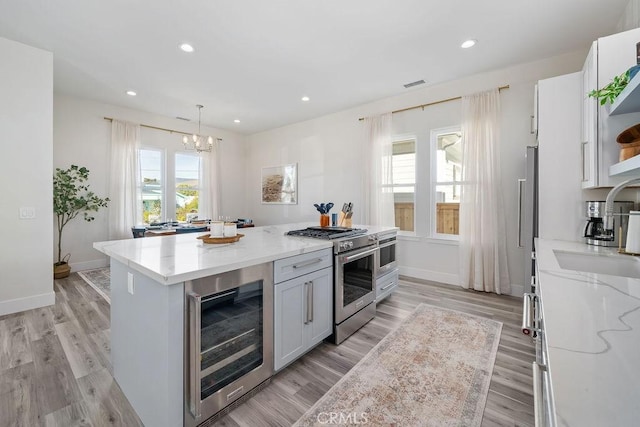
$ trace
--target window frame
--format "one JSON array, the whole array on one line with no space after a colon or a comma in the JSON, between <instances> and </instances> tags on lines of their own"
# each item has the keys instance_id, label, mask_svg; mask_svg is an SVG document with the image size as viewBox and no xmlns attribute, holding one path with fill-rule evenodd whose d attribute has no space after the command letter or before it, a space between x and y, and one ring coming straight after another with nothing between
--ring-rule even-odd
<instances>
[{"instance_id":1,"label":"window frame","mask_svg":"<svg viewBox=\"0 0 640 427\"><path fill-rule=\"evenodd\" d=\"M410 133L412 134L401 134L393 135L391 140L392 146L396 143L412 140L414 143L414 153L415 157L414 162L413 202L414 208L413 227L413 231L402 230L398 229L398 236L417 236L418 203L417 199L418 177L418 164L419 152L418 143L418 139L416 134ZM391 188L392 192L395 187L399 187L406 186L406 184L399 184L397 185L392 183L391 185L383 185L382 188ZM395 220L395 195L394 197L394 222ZM393 176L393 170L392 172L392 178ZM393 160L393 153L392 158Z\"/></svg>"},{"instance_id":2,"label":"window frame","mask_svg":"<svg viewBox=\"0 0 640 427\"><path fill-rule=\"evenodd\" d=\"M447 181L439 182L437 179L437 142L439 135L451 133L462 132L461 125L454 125L430 130L430 206L430 234L431 238L435 239L453 241L460 241L459 235L439 233L437 231L437 213L436 190L438 186L447 185L463 185L463 181Z\"/></svg>"},{"instance_id":3,"label":"window frame","mask_svg":"<svg viewBox=\"0 0 640 427\"><path fill-rule=\"evenodd\" d=\"M143 188L143 179L141 165L141 151L149 151L158 152L160 155L160 176L162 201L161 210L161 215L158 222L165 222L169 216L168 208L169 210L167 187L166 150L161 148L147 145L137 147L138 164L136 173L138 178L136 187L139 195L139 200L143 201L143 196L142 192ZM136 215L139 215L137 222L144 225L144 209L140 208Z\"/></svg>"},{"instance_id":4,"label":"window frame","mask_svg":"<svg viewBox=\"0 0 640 427\"><path fill-rule=\"evenodd\" d=\"M199 153L186 151L176 151L173 156L173 182L174 198L173 202L175 219L177 222L177 203L178 183L177 156L190 156L198 159L198 168L197 179L198 185L195 189L198 193L198 215L200 215L201 202L203 193L203 172L204 164L202 157Z\"/></svg>"}]
</instances>

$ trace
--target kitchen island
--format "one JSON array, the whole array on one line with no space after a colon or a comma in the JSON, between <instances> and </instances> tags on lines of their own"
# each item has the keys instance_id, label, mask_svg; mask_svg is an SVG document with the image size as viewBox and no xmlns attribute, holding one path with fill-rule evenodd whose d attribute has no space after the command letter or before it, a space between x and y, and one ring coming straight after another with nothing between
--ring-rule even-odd
<instances>
[{"instance_id":1,"label":"kitchen island","mask_svg":"<svg viewBox=\"0 0 640 427\"><path fill-rule=\"evenodd\" d=\"M95 243L93 247L111 257L111 355L114 377L144 423L155 426L181 426L187 403L184 379L190 374L186 368L185 306L187 285L202 278L230 274L237 271L267 266L265 283L273 284L273 261L308 257L311 261L322 258L322 265L330 275L332 241L326 240L285 236L286 231L313 225L305 223L260 227L239 230L245 236L233 244L206 244L196 238L200 234L186 234L145 239L133 239ZM373 232L387 231L394 228L358 226ZM298 270L304 272L304 262ZM331 314L331 305L324 304L328 309Z\"/></svg>"},{"instance_id":2,"label":"kitchen island","mask_svg":"<svg viewBox=\"0 0 640 427\"><path fill-rule=\"evenodd\" d=\"M555 412L556 426L637 426L640 415L638 396L640 380L640 290L640 259L617 254L617 249L592 246L583 243L536 239L536 255L538 266L538 283L543 306L544 331L547 344L547 366ZM608 274L572 270L562 267L558 259L564 255L569 260L586 260L590 265L584 268L594 271L606 264L612 266ZM622 277L621 274L638 278Z\"/></svg>"}]
</instances>

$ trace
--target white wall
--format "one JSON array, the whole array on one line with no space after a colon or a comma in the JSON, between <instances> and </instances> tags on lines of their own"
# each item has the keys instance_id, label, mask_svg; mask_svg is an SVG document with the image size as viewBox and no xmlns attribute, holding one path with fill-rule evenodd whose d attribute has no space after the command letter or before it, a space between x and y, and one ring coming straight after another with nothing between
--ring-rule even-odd
<instances>
[{"instance_id":1,"label":"white wall","mask_svg":"<svg viewBox=\"0 0 640 427\"><path fill-rule=\"evenodd\" d=\"M333 201L338 206L350 200L355 204L354 223L360 222L362 202L361 180L363 155L360 143L363 125L358 118L489 89L509 84L510 88L501 92L502 114L502 141L500 154L502 161L502 186L506 208L509 269L516 293L522 292L524 279L524 251L516 246L517 222L517 179L524 176L524 148L535 141L529 132L533 103L533 87L537 80L580 70L587 54L586 50L477 75L431 87L413 90L402 95L382 100L320 118L253 135L248 139L247 181L248 209L257 224L270 224L300 221L316 221L317 215L312 203ZM430 239L428 233L428 197L422 197L416 207L418 222L415 236L402 238L398 248L401 273L415 277L454 284L458 283L458 246L454 243ZM460 123L460 101L446 103L393 115L394 132L401 134L415 134L418 138L419 175L423 184L428 182L429 133L431 129ZM260 168L287 163L299 163L299 203L295 205L261 205L260 200ZM416 191L429 191L423 187Z\"/></svg>"},{"instance_id":2,"label":"white wall","mask_svg":"<svg viewBox=\"0 0 640 427\"><path fill-rule=\"evenodd\" d=\"M54 114L53 161L54 167L66 168L72 164L86 167L90 170L89 181L91 190L101 197L108 197L108 184L111 122L103 119L108 117L165 128L193 132L196 128L198 123L186 122L145 112L68 96L56 94L54 98ZM244 169L245 137L236 133L202 126L202 132L222 138L221 149L222 166L221 171L222 186L221 199L221 212L232 217L245 217L247 212L244 193L246 187ZM107 258L91 247L93 242L107 240L107 209L101 209L95 216L95 220L88 223L79 216L66 226L63 235L63 254L71 253L71 266L74 271L107 266ZM141 128L142 145L163 148L169 158L182 149L181 135L153 129Z\"/></svg>"},{"instance_id":3,"label":"white wall","mask_svg":"<svg viewBox=\"0 0 640 427\"><path fill-rule=\"evenodd\" d=\"M0 200L0 221L3 230L0 245L0 315L53 304L55 299L53 288L53 257L51 251L53 236L52 220L53 216L52 191L52 135L53 59L51 53L5 39L0 38L0 138L3 152L0 158L0 185L2 196ZM34 208L35 218L19 220L19 207Z\"/></svg>"}]
</instances>

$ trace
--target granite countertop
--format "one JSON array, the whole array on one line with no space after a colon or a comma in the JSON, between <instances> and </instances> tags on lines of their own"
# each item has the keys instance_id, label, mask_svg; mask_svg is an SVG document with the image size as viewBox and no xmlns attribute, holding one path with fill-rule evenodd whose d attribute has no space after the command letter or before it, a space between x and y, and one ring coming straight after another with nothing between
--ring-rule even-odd
<instances>
[{"instance_id":1,"label":"granite countertop","mask_svg":"<svg viewBox=\"0 0 640 427\"><path fill-rule=\"evenodd\" d=\"M227 244L206 244L196 237L205 233L192 233L163 236L100 242L92 244L95 249L123 263L162 284L168 285L263 263L333 247L333 241L327 240L289 236L285 236L286 231L317 225L316 223L296 223L290 224L239 229L238 233L245 234L238 242ZM353 226L368 229L368 233L389 231L397 228L391 227Z\"/></svg>"},{"instance_id":2,"label":"granite countertop","mask_svg":"<svg viewBox=\"0 0 640 427\"><path fill-rule=\"evenodd\" d=\"M625 258L629 256L617 254L617 249L590 246L583 243L536 239L536 254L538 266L538 282L542 299L548 354L548 366L556 412L557 426L570 426L637 425L640 418L640 407L638 395L640 388L640 280L620 276L589 273L563 269L559 266L554 250Z\"/></svg>"}]
</instances>

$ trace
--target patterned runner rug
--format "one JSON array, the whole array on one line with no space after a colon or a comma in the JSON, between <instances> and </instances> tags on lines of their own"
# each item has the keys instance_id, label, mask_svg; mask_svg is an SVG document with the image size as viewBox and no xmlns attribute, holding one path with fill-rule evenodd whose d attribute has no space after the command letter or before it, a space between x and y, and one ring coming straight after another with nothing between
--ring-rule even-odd
<instances>
[{"instance_id":1,"label":"patterned runner rug","mask_svg":"<svg viewBox=\"0 0 640 427\"><path fill-rule=\"evenodd\" d=\"M109 267L95 269L82 271L78 271L78 275L93 288L110 304L110 271Z\"/></svg>"},{"instance_id":2,"label":"patterned runner rug","mask_svg":"<svg viewBox=\"0 0 640 427\"><path fill-rule=\"evenodd\" d=\"M341 379L312 407L296 422L295 426L325 426L329 424L383 426L479 426L482 420L502 326L500 322L459 312L421 304L400 326L390 333Z\"/></svg>"}]
</instances>

